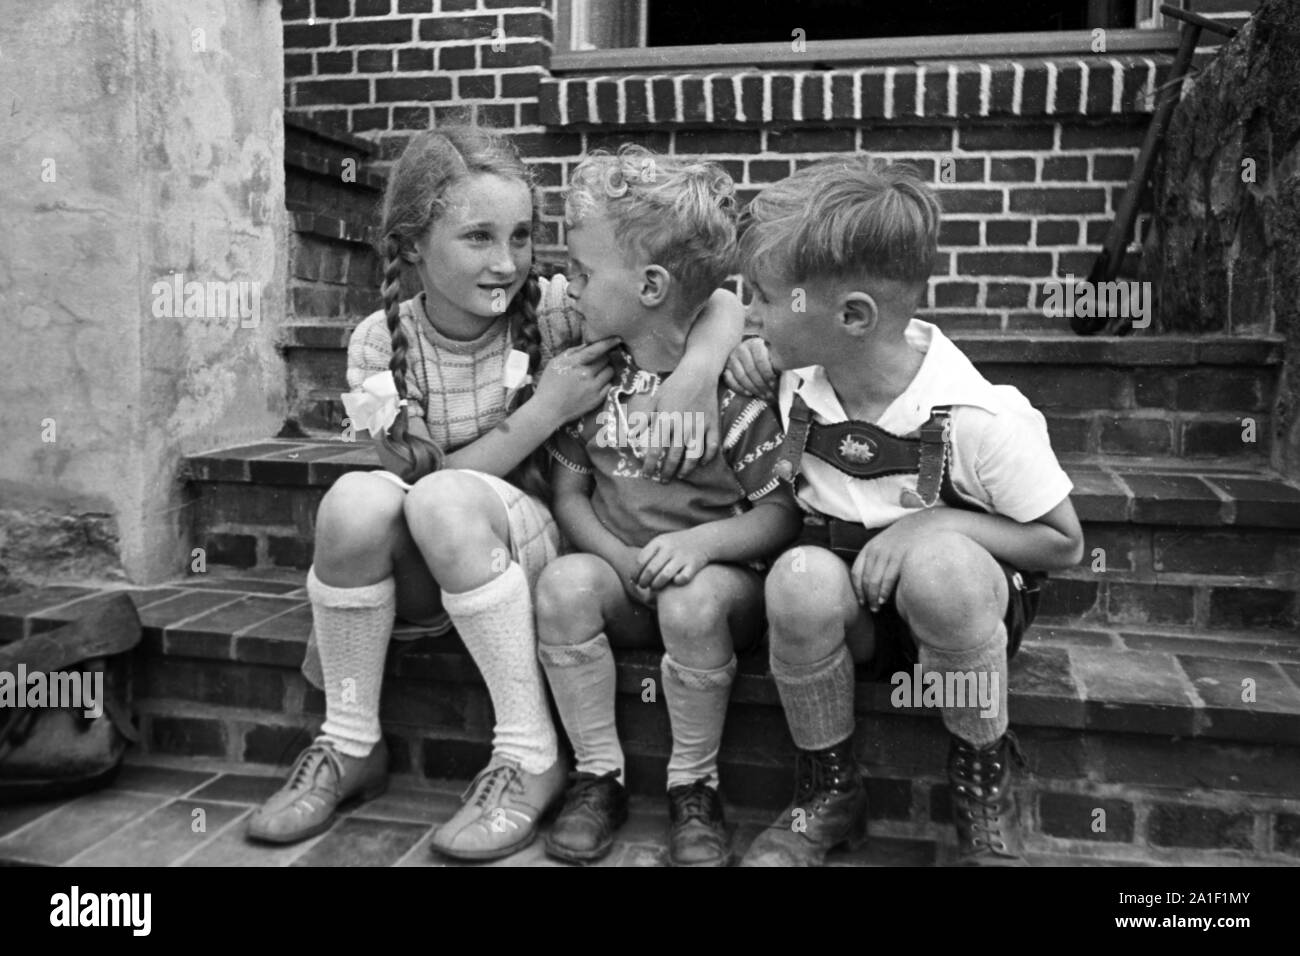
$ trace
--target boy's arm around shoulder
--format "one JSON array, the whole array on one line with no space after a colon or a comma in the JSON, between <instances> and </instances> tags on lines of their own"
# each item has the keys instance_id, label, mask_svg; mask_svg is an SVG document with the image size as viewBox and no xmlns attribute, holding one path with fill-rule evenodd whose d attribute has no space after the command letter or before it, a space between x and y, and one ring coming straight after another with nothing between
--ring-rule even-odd
<instances>
[{"instance_id":1,"label":"boy's arm around shoulder","mask_svg":"<svg viewBox=\"0 0 1300 956\"><path fill-rule=\"evenodd\" d=\"M663 481L687 477L699 466L709 463L720 451L721 439L717 403L717 385L732 351L740 342L744 323L744 307L734 293L724 289L716 289L688 334L685 353L677 368L656 393L652 413L668 423L670 433L667 443L651 445L646 454L645 471ZM686 432L685 418L692 415L701 425Z\"/></svg>"}]
</instances>

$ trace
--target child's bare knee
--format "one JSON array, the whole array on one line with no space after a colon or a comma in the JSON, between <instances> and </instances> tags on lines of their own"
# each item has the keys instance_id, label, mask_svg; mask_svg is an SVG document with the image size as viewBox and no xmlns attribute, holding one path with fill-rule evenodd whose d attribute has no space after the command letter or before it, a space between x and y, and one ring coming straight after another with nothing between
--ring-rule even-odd
<instances>
[{"instance_id":1,"label":"child's bare knee","mask_svg":"<svg viewBox=\"0 0 1300 956\"><path fill-rule=\"evenodd\" d=\"M391 550L395 534L403 517L403 493L399 487L385 479L361 472L343 474L326 493L318 509L316 524L317 549L342 558Z\"/></svg>"},{"instance_id":2,"label":"child's bare knee","mask_svg":"<svg viewBox=\"0 0 1300 956\"><path fill-rule=\"evenodd\" d=\"M783 554L765 580L766 606L769 620L782 631L826 630L842 624L849 613L857 609L847 570L842 561L831 552L818 547L798 547Z\"/></svg>"},{"instance_id":3,"label":"child's bare knee","mask_svg":"<svg viewBox=\"0 0 1300 956\"><path fill-rule=\"evenodd\" d=\"M548 643L568 643L568 638L577 632L568 625L581 615L599 613L599 568L585 555L573 555L559 558L551 563L542 572L535 587L534 600L539 638Z\"/></svg>"},{"instance_id":4,"label":"child's bare knee","mask_svg":"<svg viewBox=\"0 0 1300 956\"><path fill-rule=\"evenodd\" d=\"M952 628L955 632L975 631L986 632L993 622L1002 618L1006 603L1005 579L997 562L986 550L968 537L958 534L936 536L909 552L902 564L897 588L896 603L905 618L914 623L927 622Z\"/></svg>"},{"instance_id":5,"label":"child's bare knee","mask_svg":"<svg viewBox=\"0 0 1300 956\"><path fill-rule=\"evenodd\" d=\"M671 585L659 592L656 604L660 628L665 640L669 641L669 635L689 640L697 636L707 636L719 630L725 631L732 604L730 597L698 579L685 586Z\"/></svg>"},{"instance_id":6,"label":"child's bare knee","mask_svg":"<svg viewBox=\"0 0 1300 956\"><path fill-rule=\"evenodd\" d=\"M409 524L446 537L451 542L466 531L466 524L487 519L487 510L491 503L491 490L475 476L454 470L444 470L428 475L418 481L406 495L404 510Z\"/></svg>"}]
</instances>

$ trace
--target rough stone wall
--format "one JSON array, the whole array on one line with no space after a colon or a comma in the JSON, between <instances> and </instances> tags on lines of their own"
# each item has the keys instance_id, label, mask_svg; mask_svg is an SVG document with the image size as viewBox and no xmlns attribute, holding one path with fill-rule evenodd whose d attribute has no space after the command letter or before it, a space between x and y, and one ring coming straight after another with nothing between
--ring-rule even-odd
<instances>
[{"instance_id":1,"label":"rough stone wall","mask_svg":"<svg viewBox=\"0 0 1300 956\"><path fill-rule=\"evenodd\" d=\"M188 551L177 466L183 455L224 443L271 434L283 415L283 367L273 342L284 311L283 71L279 4L270 0L50 0L39 4L9 4L0 23L0 89L5 91L0 187L5 239L0 245L0 314L5 369L0 384L0 576L33 581L64 574L124 577L144 583L183 572ZM155 288L175 275L204 284L243 283L247 316L204 296L202 308L170 314Z\"/></svg>"},{"instance_id":2,"label":"rough stone wall","mask_svg":"<svg viewBox=\"0 0 1300 956\"><path fill-rule=\"evenodd\" d=\"M1241 333L1274 332L1286 337L1288 358L1279 395L1277 465L1300 472L1300 311L1300 4L1292 0L1264 0L1255 16L1195 80L1173 115L1156 189L1157 255L1147 257L1154 267L1163 324L1169 330Z\"/></svg>"}]
</instances>

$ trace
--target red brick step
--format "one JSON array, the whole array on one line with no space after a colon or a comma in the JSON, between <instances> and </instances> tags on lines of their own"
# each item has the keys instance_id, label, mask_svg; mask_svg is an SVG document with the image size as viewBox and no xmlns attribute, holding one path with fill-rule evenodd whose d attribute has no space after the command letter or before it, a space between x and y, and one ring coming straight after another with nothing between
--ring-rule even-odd
<instances>
[{"instance_id":1,"label":"red brick step","mask_svg":"<svg viewBox=\"0 0 1300 956\"><path fill-rule=\"evenodd\" d=\"M1105 460L1066 461L1075 489L1072 498L1086 530L1085 562L1058 576L1046 593L1042 614L1051 618L1225 628L1300 626L1300 485L1263 470L1162 462L1158 466ZM343 472L378 468L378 458L366 439L353 443L323 440L274 440L191 456L185 468L197 495L191 528L210 566L306 568L310 563L316 511L327 487Z\"/></svg>"},{"instance_id":2,"label":"red brick step","mask_svg":"<svg viewBox=\"0 0 1300 956\"><path fill-rule=\"evenodd\" d=\"M1193 852L1297 862L1300 774L1300 639L1290 631L1216 632L1137 628L1048 626L1032 629L1012 668L1011 709L1030 761L1020 801L1034 849L1085 855L1103 851L1137 858ZM239 577L210 576L134 592L148 633L137 674L148 751L286 766L318 726L324 701L296 672L311 621L298 572ZM395 644L390 653L382 713L397 771L433 778L468 778L486 761L491 733L492 708L475 666L454 636ZM946 796L942 773L946 736L935 713L893 708L888 684L860 683L857 752L872 776L873 816L888 835L912 839L944 839ZM748 656L734 690L723 748L723 774L731 801L769 812L787 800L793 749L763 657ZM630 783L641 794L661 793L669 743L663 702L642 702L643 681L660 677L653 654L619 654L619 720L628 751ZM0 633L7 638L55 626L82 613L95 592L60 589L0 601ZM1094 833L1089 825L1097 808L1106 810L1108 830ZM1255 702L1240 700L1245 677L1255 681Z\"/></svg>"}]
</instances>

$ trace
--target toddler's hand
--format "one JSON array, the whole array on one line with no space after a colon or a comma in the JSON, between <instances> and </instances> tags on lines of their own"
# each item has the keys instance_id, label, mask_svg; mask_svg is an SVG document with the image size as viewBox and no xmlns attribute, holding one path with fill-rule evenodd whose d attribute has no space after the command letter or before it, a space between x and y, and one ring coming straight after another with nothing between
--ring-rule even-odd
<instances>
[{"instance_id":1,"label":"toddler's hand","mask_svg":"<svg viewBox=\"0 0 1300 956\"><path fill-rule=\"evenodd\" d=\"M776 387L778 376L771 363L767 346L761 338L751 337L743 341L731 352L724 374L724 381L733 390L771 402L777 399Z\"/></svg>"},{"instance_id":2,"label":"toddler's hand","mask_svg":"<svg viewBox=\"0 0 1300 956\"><path fill-rule=\"evenodd\" d=\"M690 530L659 535L642 548L638 555L640 566L636 581L637 585L659 591L671 584L686 585L709 563L709 556L695 541Z\"/></svg>"},{"instance_id":3,"label":"toddler's hand","mask_svg":"<svg viewBox=\"0 0 1300 956\"><path fill-rule=\"evenodd\" d=\"M637 549L629 547L624 550L623 558L613 565L626 593L630 599L637 603L651 607L655 605L657 597L651 589L639 586L636 582L640 568L639 553Z\"/></svg>"}]
</instances>

